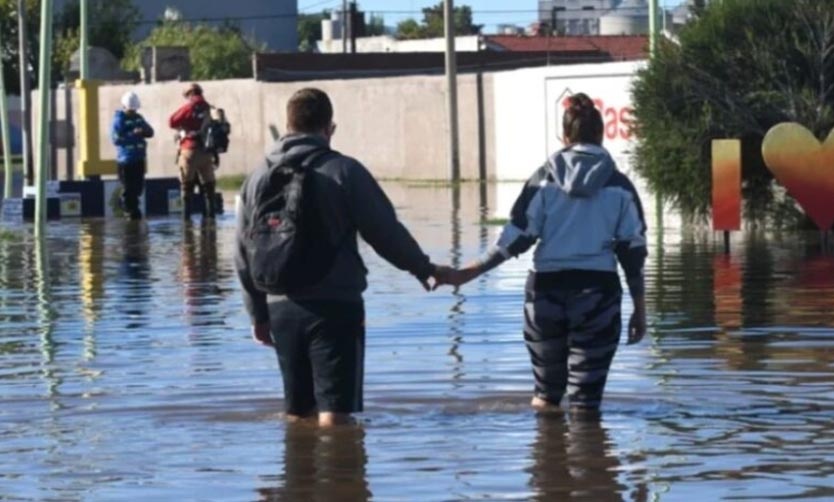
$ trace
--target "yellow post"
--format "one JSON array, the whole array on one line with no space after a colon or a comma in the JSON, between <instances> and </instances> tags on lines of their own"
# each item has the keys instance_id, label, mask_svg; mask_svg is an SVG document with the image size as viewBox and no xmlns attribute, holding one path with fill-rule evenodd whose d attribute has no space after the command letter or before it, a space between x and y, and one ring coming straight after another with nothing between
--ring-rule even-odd
<instances>
[{"instance_id":1,"label":"yellow post","mask_svg":"<svg viewBox=\"0 0 834 502\"><path fill-rule=\"evenodd\" d=\"M99 83L92 80L77 80L76 84L79 94L80 150L80 158L77 165L77 171L82 178L94 176L117 174L116 162L112 160L102 160L100 156L99 110L98 90Z\"/></svg>"}]
</instances>

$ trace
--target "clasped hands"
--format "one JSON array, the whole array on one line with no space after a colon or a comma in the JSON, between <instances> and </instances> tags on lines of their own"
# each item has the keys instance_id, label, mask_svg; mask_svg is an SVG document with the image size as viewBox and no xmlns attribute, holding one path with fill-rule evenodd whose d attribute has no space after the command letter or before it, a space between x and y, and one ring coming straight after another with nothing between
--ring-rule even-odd
<instances>
[{"instance_id":1,"label":"clasped hands","mask_svg":"<svg viewBox=\"0 0 834 502\"><path fill-rule=\"evenodd\" d=\"M454 287L458 287L472 280L480 274L476 266L471 266L460 269L456 269L452 267L443 265L433 265L433 273L427 278L420 281L426 291L433 291L444 285L449 285Z\"/></svg>"}]
</instances>

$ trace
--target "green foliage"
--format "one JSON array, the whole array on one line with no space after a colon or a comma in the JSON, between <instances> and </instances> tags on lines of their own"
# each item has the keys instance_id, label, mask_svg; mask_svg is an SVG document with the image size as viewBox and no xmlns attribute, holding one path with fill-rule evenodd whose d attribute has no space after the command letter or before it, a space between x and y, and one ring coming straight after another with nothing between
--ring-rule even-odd
<instances>
[{"instance_id":1,"label":"green foliage","mask_svg":"<svg viewBox=\"0 0 834 502\"><path fill-rule=\"evenodd\" d=\"M23 236L19 232L15 232L7 229L0 228L0 241L16 242L23 241Z\"/></svg>"},{"instance_id":2,"label":"green foliage","mask_svg":"<svg viewBox=\"0 0 834 502\"><path fill-rule=\"evenodd\" d=\"M754 221L787 221L785 210L794 206L784 200L761 156L761 142L767 131L775 124L786 121L800 122L823 139L834 125L834 0L725 0L710 3L698 11L696 19L680 33L679 44L661 42L656 58L638 76L634 89L636 131L641 141L635 152L635 169L648 180L650 186L676 205L688 216L705 217L709 214L711 196L710 141L719 138L739 138L743 145L743 193L747 219Z\"/></svg>"},{"instance_id":3,"label":"green foliage","mask_svg":"<svg viewBox=\"0 0 834 502\"><path fill-rule=\"evenodd\" d=\"M383 16L379 15L371 14L368 21L366 25L365 34L367 36L380 36L385 34L385 27L384 20Z\"/></svg>"},{"instance_id":4,"label":"green foliage","mask_svg":"<svg viewBox=\"0 0 834 502\"><path fill-rule=\"evenodd\" d=\"M91 45L107 49L118 58L122 57L130 44L130 37L140 21L140 13L131 0L88 0L90 17L89 36ZM54 15L53 24L53 80L60 80L65 77L72 56L79 48L80 7L78 0L71 0L64 5L62 10ZM19 94L19 66L17 0L0 0L0 27L3 37L1 50L3 59L7 89L12 94ZM40 2L36 0L25 0L30 65L34 70L32 76L33 80L37 78L40 29Z\"/></svg>"},{"instance_id":5,"label":"green foliage","mask_svg":"<svg viewBox=\"0 0 834 502\"><path fill-rule=\"evenodd\" d=\"M16 95L20 93L19 37L17 10L17 0L0 0L0 32L2 36L2 45L0 45L0 57L4 71L3 76L7 93ZM39 20L39 0L25 0L27 39L29 47L28 57L29 63L33 68L37 69L37 60Z\"/></svg>"},{"instance_id":6,"label":"green foliage","mask_svg":"<svg viewBox=\"0 0 834 502\"><path fill-rule=\"evenodd\" d=\"M321 22L326 19L330 19L330 12L325 10L318 14L299 14L297 25L299 45L299 51L304 52L312 52L315 50L317 41L321 40L322 34Z\"/></svg>"},{"instance_id":7,"label":"green foliage","mask_svg":"<svg viewBox=\"0 0 834 502\"><path fill-rule=\"evenodd\" d=\"M140 12L131 0L88 0L89 24L89 38L91 46L105 48L119 60L123 57L131 43L131 37L141 18ZM64 78L69 70L72 56L80 47L80 7L79 0L72 0L65 4L61 12L55 16L54 27L53 65L56 79Z\"/></svg>"},{"instance_id":8,"label":"green foliage","mask_svg":"<svg viewBox=\"0 0 834 502\"><path fill-rule=\"evenodd\" d=\"M397 38L405 40L424 38L421 25L415 20L411 18L408 18L398 23L396 30Z\"/></svg>"},{"instance_id":9,"label":"green foliage","mask_svg":"<svg viewBox=\"0 0 834 502\"><path fill-rule=\"evenodd\" d=\"M239 191L246 178L246 175L238 174L234 175L221 176L216 179L216 186L218 190L225 191Z\"/></svg>"},{"instance_id":10,"label":"green foliage","mask_svg":"<svg viewBox=\"0 0 834 502\"><path fill-rule=\"evenodd\" d=\"M434 6L423 9L423 19L421 23L409 18L399 23L397 27L397 37L401 39L412 39L435 38L444 37L444 24L443 1ZM454 8L453 14L456 36L480 34L482 26L473 24L471 8L465 4Z\"/></svg>"},{"instance_id":11,"label":"green foliage","mask_svg":"<svg viewBox=\"0 0 834 502\"><path fill-rule=\"evenodd\" d=\"M192 78L196 80L204 80L238 78L248 78L252 76L252 53L266 48L246 38L237 27L227 25L216 27L205 24L194 24L182 21L167 20L160 23L149 35L146 39L130 48L123 62L123 66L130 71L139 69L142 50L146 47L155 46L188 46L191 60Z\"/></svg>"}]
</instances>

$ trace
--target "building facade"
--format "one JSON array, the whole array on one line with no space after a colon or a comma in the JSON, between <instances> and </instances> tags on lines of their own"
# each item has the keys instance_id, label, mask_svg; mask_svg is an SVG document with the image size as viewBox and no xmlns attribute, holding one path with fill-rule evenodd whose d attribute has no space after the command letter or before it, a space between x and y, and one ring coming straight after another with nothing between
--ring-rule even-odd
<instances>
[{"instance_id":1,"label":"building facade","mask_svg":"<svg viewBox=\"0 0 834 502\"><path fill-rule=\"evenodd\" d=\"M244 34L258 42L266 45L269 50L295 52L298 46L297 28L298 8L298 0L131 0L141 13L142 22L133 35L135 40L141 40L147 36L169 7L177 10L181 15L181 19L218 25L222 25L228 22L239 27ZM69 0L55 0L54 10L57 14ZM95 12L91 12L92 21L94 22Z\"/></svg>"},{"instance_id":2,"label":"building facade","mask_svg":"<svg viewBox=\"0 0 834 502\"><path fill-rule=\"evenodd\" d=\"M554 33L565 35L632 35L646 33L648 25L648 5L646 0L539 0L539 22L552 28Z\"/></svg>"}]
</instances>

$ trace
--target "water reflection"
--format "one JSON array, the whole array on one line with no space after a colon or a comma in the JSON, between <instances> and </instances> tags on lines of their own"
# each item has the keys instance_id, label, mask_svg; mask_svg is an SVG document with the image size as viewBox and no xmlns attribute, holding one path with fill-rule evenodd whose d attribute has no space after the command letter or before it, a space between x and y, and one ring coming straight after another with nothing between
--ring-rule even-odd
<instances>
[{"instance_id":1,"label":"water reflection","mask_svg":"<svg viewBox=\"0 0 834 502\"><path fill-rule=\"evenodd\" d=\"M460 351L460 346L464 340L464 305L467 299L456 287L452 293L454 300L450 309L449 320L449 335L451 339L449 354L453 359L453 380L458 380L464 377L463 368L463 357ZM451 192L451 248L449 253L450 265L456 268L460 268L462 255L461 244L462 237L461 220L461 191L459 185L453 185Z\"/></svg>"},{"instance_id":2,"label":"water reflection","mask_svg":"<svg viewBox=\"0 0 834 502\"><path fill-rule=\"evenodd\" d=\"M765 500L805 496L832 501L834 378L834 257L820 252L817 235L748 232L734 235L732 254L725 258L720 241L707 232L667 227L662 240L654 244L646 269L653 341L620 350L608 389L603 421L596 423L534 418L529 409L529 357L520 339L522 288L531 260L529 254L505 264L454 294L448 289L425 295L407 275L390 266L367 247L361 250L371 272L366 301L370 313L366 381L369 400L363 430L328 435L279 423L280 382L272 354L251 344L231 259L234 240L234 219L219 218L216 226L184 226L177 220L152 219L137 228L120 221L63 222L50 228L46 241L35 242L24 227L20 240L0 240L0 497L24 500L254 499L271 500L461 500L465 499L558 500ZM394 204L428 254L439 261L466 263L485 250L501 228L483 224L482 186L464 184L457 189L386 185Z\"/></svg>"},{"instance_id":3,"label":"water reflection","mask_svg":"<svg viewBox=\"0 0 834 502\"><path fill-rule=\"evenodd\" d=\"M41 375L46 384L47 392L53 408L61 407L56 399L59 394L59 389L62 383L62 379L55 366L56 346L54 338L54 323L55 313L52 308L52 302L50 272L48 257L49 253L48 244L43 235L37 235L34 241L35 268L35 284L37 295L38 329L42 357L41 366Z\"/></svg>"},{"instance_id":4,"label":"water reflection","mask_svg":"<svg viewBox=\"0 0 834 502\"><path fill-rule=\"evenodd\" d=\"M545 501L563 500L597 502L622 501L625 488L617 479L620 462L612 450L608 433L600 420L567 419L562 415L542 415L537 418L537 435L531 451L533 465L530 469L530 484L534 492L534 500Z\"/></svg>"},{"instance_id":5,"label":"water reflection","mask_svg":"<svg viewBox=\"0 0 834 502\"><path fill-rule=\"evenodd\" d=\"M775 267L774 258L774 249L772 244L760 231L755 231L748 234L741 251L744 262L744 267L742 281L742 310L741 314L744 326L761 326L773 322L774 316L779 306L773 303L773 294L776 287L778 268Z\"/></svg>"},{"instance_id":6,"label":"water reflection","mask_svg":"<svg viewBox=\"0 0 834 502\"><path fill-rule=\"evenodd\" d=\"M182 281L185 316L191 327L220 325L224 321L215 317L213 308L220 302L218 282L218 255L217 228L214 222L205 222L199 225L185 224L183 228L183 241L181 251L181 257L180 276ZM196 336L196 332L191 335Z\"/></svg>"},{"instance_id":7,"label":"water reflection","mask_svg":"<svg viewBox=\"0 0 834 502\"><path fill-rule=\"evenodd\" d=\"M86 334L90 336L101 313L102 299L104 295L104 247L105 229L104 222L100 220L92 220L83 224L80 229L79 242L79 255L78 255L82 309L86 323Z\"/></svg>"},{"instance_id":8,"label":"water reflection","mask_svg":"<svg viewBox=\"0 0 834 502\"><path fill-rule=\"evenodd\" d=\"M322 430L307 424L288 424L285 430L283 468L283 473L277 478L283 482L282 486L261 488L257 490L261 502L305 501L322 502L342 501L357 502L370 500L372 495L368 485L366 468L368 460L365 448L365 432L363 426L336 427L332 429Z\"/></svg>"},{"instance_id":9,"label":"water reflection","mask_svg":"<svg viewBox=\"0 0 834 502\"><path fill-rule=\"evenodd\" d=\"M151 274L151 267L149 257L150 248L148 227L144 220L125 221L119 251L123 254L119 267L118 282L120 286L120 294L117 303L117 309L128 321L125 325L125 329L132 330L145 328L149 325L152 307L151 302L152 295L148 287Z\"/></svg>"}]
</instances>

